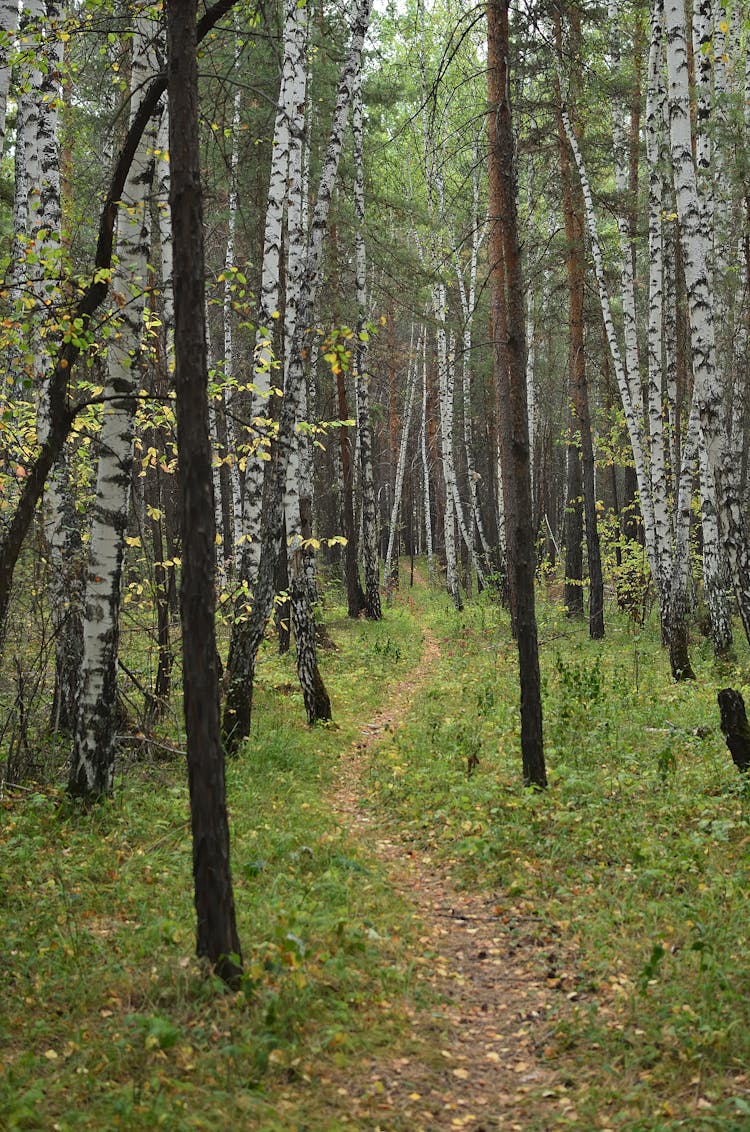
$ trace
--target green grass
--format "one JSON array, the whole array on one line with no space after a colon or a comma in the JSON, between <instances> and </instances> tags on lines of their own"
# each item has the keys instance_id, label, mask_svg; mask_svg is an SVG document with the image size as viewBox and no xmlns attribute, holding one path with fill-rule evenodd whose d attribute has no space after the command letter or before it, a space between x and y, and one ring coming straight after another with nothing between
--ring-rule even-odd
<instances>
[{"instance_id":1,"label":"green grass","mask_svg":"<svg viewBox=\"0 0 750 1132\"><path fill-rule=\"evenodd\" d=\"M195 962L187 792L182 758L133 763L118 777L115 800L85 811L52 787L8 798L0 811L0 894L6 971L0 1024L0 1127L11 1129L145 1129L161 1125L172 1130L229 1127L284 1129L297 1126L295 1115L322 1065L333 1066L398 1040L410 970L396 951L398 938L411 931L409 916L384 884L380 871L338 829L322 797L337 763L387 692L388 684L413 664L422 649L419 630L407 609L392 609L383 624L349 623L336 606L327 611L327 623L339 647L322 658L337 724L307 729L291 655L280 661L269 644L260 663L252 735L245 753L227 765L236 904L245 962L245 981L239 995L227 995ZM324 1115L317 1127L334 1127Z\"/></svg>"},{"instance_id":2,"label":"green grass","mask_svg":"<svg viewBox=\"0 0 750 1132\"><path fill-rule=\"evenodd\" d=\"M450 861L466 884L492 887L510 915L535 916L561 943L571 967L560 981L560 1010L552 1025L547 1053L574 1084L572 1094L582 1127L629 1129L744 1129L750 1120L750 968L747 905L750 876L750 793L732 765L718 726L716 689L728 683L747 689L749 662L743 645L740 664L716 666L703 643L693 649L698 681L675 685L652 625L640 630L617 615L610 615L606 641L596 645L552 607L542 607L540 618L549 791L536 794L520 786L516 659L504 613L481 601L460 614L440 607L430 614L443 651L439 678L425 691L410 722L378 754L370 770L370 786L379 803L415 839ZM469 756L480 759L474 774L466 774Z\"/></svg>"},{"instance_id":3,"label":"green grass","mask_svg":"<svg viewBox=\"0 0 750 1132\"><path fill-rule=\"evenodd\" d=\"M307 729L292 656L280 659L269 644L259 664L253 730L245 754L227 764L235 892L246 974L242 992L228 995L195 961L187 794L182 756L138 745L122 760L114 800L87 811L72 805L54 784L35 787L0 802L0 895L5 963L0 1026L0 1129L246 1129L335 1131L347 1127L346 1099L336 1095L336 1082L381 1053L415 1052L411 1018L427 990L411 973L422 948L408 908L388 889L378 863L341 833L324 797L337 767L393 686L418 661L425 624L439 639L442 656L406 724L373 752L364 788L379 816L447 862L463 885L492 889L504 926L537 924L539 939L553 940L557 967L551 986L559 1004L544 1021L544 1049L578 1114L576 1128L650 1132L737 1130L750 1126L750 963L747 958L750 800L719 733L716 688L730 684L750 695L747 650L738 646L739 661L717 666L704 642L693 644L696 683L674 685L653 624L641 630L610 610L605 641L595 645L550 602L539 608L549 790L537 794L521 787L516 654L505 613L483 597L458 614L441 592L404 587L382 624L350 623L333 597L324 618L338 649L321 656L336 724ZM147 665L132 634L127 661L139 672ZM539 1097L537 1132L546 1127L548 1101ZM394 1112L385 1121L391 1132L401 1127ZM62 766L60 749L47 766Z\"/></svg>"}]
</instances>

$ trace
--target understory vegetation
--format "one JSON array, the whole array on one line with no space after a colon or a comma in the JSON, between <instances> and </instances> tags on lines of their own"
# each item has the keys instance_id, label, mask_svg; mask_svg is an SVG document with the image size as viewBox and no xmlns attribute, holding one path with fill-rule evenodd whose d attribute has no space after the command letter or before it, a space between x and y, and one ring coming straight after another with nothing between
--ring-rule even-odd
<instances>
[{"instance_id":1,"label":"understory vegetation","mask_svg":"<svg viewBox=\"0 0 750 1132\"><path fill-rule=\"evenodd\" d=\"M430 949L409 906L389 888L381 864L342 831L331 804L332 783L379 707L420 660L424 632L434 633L441 650L403 724L373 749L361 791L376 820L399 831L406 847L440 862L464 885L491 891L499 927L508 934L538 924L539 949L522 956L554 990L559 1007L541 1021L538 1057L555 1066L576 1120L557 1095L538 1096L538 1127L646 1130L746 1128L749 1115L750 991L746 954L750 794L730 759L719 730L715 691L727 683L750 692L747 653L719 664L706 643L693 641L696 682L673 683L653 616L642 626L609 608L606 641L593 643L541 585L539 618L549 789L540 793L521 787L517 708L517 659L506 613L487 592L458 612L442 591L409 584L406 570L382 622L350 621L332 596L323 613L333 644L322 659L336 723L307 728L291 656L279 658L269 640L259 664L252 736L245 751L227 764L235 894L245 965L242 989L230 995L195 962L186 776L177 733L133 736L122 756L114 799L89 809L74 803L61 790L60 753L37 750L38 781L6 788L0 806L0 878L6 975L0 1021L0 1127L11 1129L285 1129L406 1128L396 1111L352 1123L341 1081L383 1050L426 1059L436 1056L414 1022L420 1009L431 1006ZM134 634L123 660L136 675L143 658ZM6 670L3 696L15 688Z\"/></svg>"}]
</instances>

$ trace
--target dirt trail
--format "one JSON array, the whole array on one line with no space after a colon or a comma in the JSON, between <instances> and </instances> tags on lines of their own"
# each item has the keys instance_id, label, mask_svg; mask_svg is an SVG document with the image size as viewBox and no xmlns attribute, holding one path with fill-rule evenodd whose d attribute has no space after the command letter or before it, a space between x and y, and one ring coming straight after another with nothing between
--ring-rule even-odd
<instances>
[{"instance_id":1,"label":"dirt trail","mask_svg":"<svg viewBox=\"0 0 750 1132\"><path fill-rule=\"evenodd\" d=\"M362 738L342 762L341 775L332 799L343 826L383 862L390 882L416 909L421 928L420 943L429 956L416 959L417 977L428 982L439 1005L417 1013L410 1026L422 1055L411 1058L382 1058L363 1067L359 1079L347 1078L346 1089L350 1126L416 1132L451 1129L485 1132L499 1128L518 1130L580 1127L566 1088L548 1058L549 1012L557 1012L566 996L558 969L555 941L545 937L537 921L519 916L501 897L457 890L449 875L427 855L381 825L377 817L361 803L361 777L370 748L400 725L441 653L434 635L427 629L421 663L389 694L389 705L363 727Z\"/></svg>"}]
</instances>

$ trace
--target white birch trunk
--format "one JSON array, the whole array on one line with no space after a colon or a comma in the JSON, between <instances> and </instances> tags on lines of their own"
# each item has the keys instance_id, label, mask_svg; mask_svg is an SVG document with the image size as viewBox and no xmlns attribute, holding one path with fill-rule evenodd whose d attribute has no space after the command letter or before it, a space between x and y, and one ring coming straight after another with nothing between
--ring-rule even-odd
<instances>
[{"instance_id":1,"label":"white birch trunk","mask_svg":"<svg viewBox=\"0 0 750 1132\"><path fill-rule=\"evenodd\" d=\"M242 489L238 435L235 425L235 408L237 400L234 351L232 298L235 279L235 247L238 198L238 179L240 120L242 92L239 85L235 92L233 102L229 189L227 207L227 238L225 251L223 301L222 305L224 348L224 367L223 397L226 426L227 448L226 455L231 497L232 519L231 542L236 560L242 555L243 535L250 537L243 527ZM238 70L240 46L237 22L235 16L235 74Z\"/></svg>"},{"instance_id":2,"label":"white birch trunk","mask_svg":"<svg viewBox=\"0 0 750 1132\"><path fill-rule=\"evenodd\" d=\"M479 224L478 175L473 178L473 212L474 222L469 270L468 289L465 282L460 263L456 260L456 269L463 319L463 336L462 383L461 393L463 410L463 435L472 522L472 537L474 528L478 534L485 562L489 562L491 551L484 527L479 500L478 485L481 478L475 469L472 417L472 379L473 373L472 356L472 340L473 320L476 302L476 284L479 249L487 229ZM478 155L475 149L475 164L478 171Z\"/></svg>"},{"instance_id":3,"label":"white birch trunk","mask_svg":"<svg viewBox=\"0 0 750 1132\"><path fill-rule=\"evenodd\" d=\"M295 39L296 47L294 71L286 90L286 122L289 133L286 186L286 261L284 327L285 349L285 387L287 381L303 280L307 242L307 212L303 162L307 74L306 55L307 16L303 10L295 13ZM312 464L309 452L310 441L309 434L296 428L289 454L284 504L290 577L299 574L298 581L307 588L308 603L314 602L317 597L315 555L309 540L312 536ZM306 380L300 384L297 424L306 423L309 418Z\"/></svg>"},{"instance_id":4,"label":"white birch trunk","mask_svg":"<svg viewBox=\"0 0 750 1132\"><path fill-rule=\"evenodd\" d=\"M453 389L452 374L449 360L446 327L446 293L444 284L438 282L433 292L433 313L436 324L436 340L439 410L441 437L441 458L445 499L444 526L444 543L446 562L446 588L457 609L462 609L458 578L458 569L455 530L455 474L453 444Z\"/></svg>"},{"instance_id":5,"label":"white birch trunk","mask_svg":"<svg viewBox=\"0 0 750 1132\"><path fill-rule=\"evenodd\" d=\"M286 199L292 120L296 118L297 108L305 104L306 69L304 63L308 13L294 0L284 0L284 55L280 88L275 122L264 236L263 258L254 356L252 405L253 437L246 464L242 516L243 544L240 569L242 578L253 586L260 560L260 531L264 470L268 456L270 416L268 403L274 383L273 376L276 359L274 326L279 314L280 277L284 211Z\"/></svg>"},{"instance_id":6,"label":"white birch trunk","mask_svg":"<svg viewBox=\"0 0 750 1132\"><path fill-rule=\"evenodd\" d=\"M431 508L430 470L427 439L428 427L427 409L428 403L428 376L426 335L423 331L423 341L421 361L422 367L422 393L420 446L422 458L425 540L428 563L428 571L431 581L434 577L435 570L434 563L434 553Z\"/></svg>"},{"instance_id":7,"label":"white birch trunk","mask_svg":"<svg viewBox=\"0 0 750 1132\"><path fill-rule=\"evenodd\" d=\"M617 382L624 410L626 424L634 459L647 554L655 584L659 585L659 574L656 550L655 527L649 480L645 461L641 422L642 411L640 404L634 404L631 394L631 386L620 350L612 315L592 196L584 163L567 111L563 107L562 116L565 132L578 169L583 194L587 228L589 235L605 329Z\"/></svg>"},{"instance_id":8,"label":"white birch trunk","mask_svg":"<svg viewBox=\"0 0 750 1132\"><path fill-rule=\"evenodd\" d=\"M355 222L355 262L358 321L354 357L360 461L360 478L362 494L362 547L365 582L365 613L368 618L378 620L382 618L379 584L378 563L377 519L372 456L372 428L370 418L370 376L366 369L367 337L366 255L364 233L365 210L363 133L360 72L355 77L352 99L352 132L355 173L354 192Z\"/></svg>"},{"instance_id":9,"label":"white birch trunk","mask_svg":"<svg viewBox=\"0 0 750 1132\"><path fill-rule=\"evenodd\" d=\"M409 433L414 405L419 356L422 348L423 327L414 354L410 348L410 358L407 377L407 387L402 419L402 430L396 469L394 491L389 524L389 536L385 560L384 577L387 586L392 579L392 564L396 539L404 480Z\"/></svg>"},{"instance_id":10,"label":"white birch trunk","mask_svg":"<svg viewBox=\"0 0 750 1132\"><path fill-rule=\"evenodd\" d=\"M735 593L746 634L750 640L750 557L738 484L738 470L732 466L726 443L721 383L717 372L712 284L708 271L709 246L706 239L692 147L688 62L684 0L666 0L665 6L670 122L671 154L686 286L688 296L695 390L708 469L715 478L718 513L722 539L726 545Z\"/></svg>"},{"instance_id":11,"label":"white birch trunk","mask_svg":"<svg viewBox=\"0 0 750 1132\"><path fill-rule=\"evenodd\" d=\"M664 172L667 158L664 143L666 96L663 81L663 38L661 25L656 23L652 29L649 59L646 116L646 149L649 174L649 310L648 333L648 404L650 471L650 487L653 503L662 635L665 640L669 632L671 595L673 574L672 550L673 528L669 502L666 448L664 432L664 371L663 354L665 297L662 217L666 198Z\"/></svg>"},{"instance_id":12,"label":"white birch trunk","mask_svg":"<svg viewBox=\"0 0 750 1132\"><path fill-rule=\"evenodd\" d=\"M111 793L113 785L117 708L117 665L121 579L131 480L133 429L138 372L136 359L141 337L149 243L148 197L153 179L154 128L145 131L129 172L117 225L118 262L113 281L114 298L119 310L119 335L110 339L106 401L103 415L87 578L84 630L84 651L81 672L78 722L73 747L69 785L73 794L98 796ZM154 21L140 16L135 22L131 79L131 122L149 79L158 68L154 46Z\"/></svg>"},{"instance_id":13,"label":"white birch trunk","mask_svg":"<svg viewBox=\"0 0 750 1132\"><path fill-rule=\"evenodd\" d=\"M8 96L12 69L11 54L14 49L14 43L19 23L19 7L18 0L3 0L0 4L0 34L3 38L3 42L0 48L0 156L4 148L6 132L6 120Z\"/></svg>"}]
</instances>

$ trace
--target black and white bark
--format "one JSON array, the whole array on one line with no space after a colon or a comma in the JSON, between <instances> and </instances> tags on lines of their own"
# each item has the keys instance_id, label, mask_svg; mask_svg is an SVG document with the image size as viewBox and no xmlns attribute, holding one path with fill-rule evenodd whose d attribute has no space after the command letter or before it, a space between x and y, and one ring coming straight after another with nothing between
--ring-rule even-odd
<instances>
[{"instance_id":1,"label":"black and white bark","mask_svg":"<svg viewBox=\"0 0 750 1132\"><path fill-rule=\"evenodd\" d=\"M366 365L368 333L366 329L368 313L366 282L365 213L363 123L360 78L359 71L355 76L352 97L352 133L355 174L354 185L355 230L355 264L357 311L357 333L353 356L356 386L357 417L362 499L362 550L364 569L365 614L368 619L379 621L382 617L379 580L376 497L373 471L372 428L370 417L370 376Z\"/></svg>"},{"instance_id":2,"label":"black and white bark","mask_svg":"<svg viewBox=\"0 0 750 1132\"><path fill-rule=\"evenodd\" d=\"M360 0L354 5L350 47L340 75L332 125L322 167L311 222L304 276L279 421L277 438L265 502L261 557L250 617L234 625L228 668L228 686L223 725L226 745L234 751L249 733L252 704L252 685L257 654L273 606L275 565L283 540L283 500L289 454L298 417L304 370L303 350L322 275L324 242L327 231L330 208L351 102L354 79L360 68L363 45L369 24L371 0ZM313 675L303 693L309 720L330 718L330 704Z\"/></svg>"},{"instance_id":3,"label":"black and white bark","mask_svg":"<svg viewBox=\"0 0 750 1132\"><path fill-rule=\"evenodd\" d=\"M709 274L709 248L705 233L704 216L693 157L690 109L690 88L684 0L665 0L665 18L671 153L685 281L688 298L694 382L707 468L714 478L721 535L727 550L735 595L746 634L750 640L750 555L739 488L739 470L733 465L727 444L721 381L717 366L712 281Z\"/></svg>"},{"instance_id":4,"label":"black and white bark","mask_svg":"<svg viewBox=\"0 0 750 1132\"><path fill-rule=\"evenodd\" d=\"M153 180L156 121L144 133L129 171L117 223L118 262L113 279L113 295L118 312L118 332L110 341L95 498L89 546L84 615L84 640L77 721L70 767L69 789L72 794L95 797L113 792L117 721L117 667L122 570L129 513L135 408L139 374L136 362L141 340L147 281L147 267L150 242L149 197ZM141 15L135 20L131 74L131 124L136 115L151 77L160 70L156 44L157 26L152 19Z\"/></svg>"}]
</instances>

